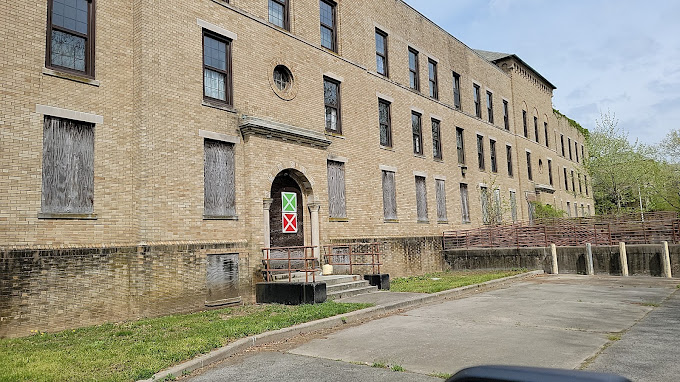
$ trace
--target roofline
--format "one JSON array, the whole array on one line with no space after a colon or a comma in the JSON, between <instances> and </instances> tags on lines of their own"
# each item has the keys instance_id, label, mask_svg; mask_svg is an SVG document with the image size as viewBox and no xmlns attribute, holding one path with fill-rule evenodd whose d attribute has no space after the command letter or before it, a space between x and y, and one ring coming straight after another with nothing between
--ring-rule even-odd
<instances>
[{"instance_id":1,"label":"roofline","mask_svg":"<svg viewBox=\"0 0 680 382\"><path fill-rule=\"evenodd\" d=\"M437 24L430 19L419 11L410 5L404 0L397 0L407 7L422 17L437 28L459 43L483 60L483 61L491 63L491 62L478 53L476 50L470 47L466 44L454 36L449 32L442 27ZM492 67L496 68L499 72L509 77L509 75L499 67L492 62ZM550 85L554 87L551 83Z\"/></svg>"},{"instance_id":2,"label":"roofline","mask_svg":"<svg viewBox=\"0 0 680 382\"><path fill-rule=\"evenodd\" d=\"M553 90L557 89L555 85L554 85L536 70L533 68L519 57L515 54L508 54L507 56L493 61L490 61L494 63L494 64L499 61L506 59L510 57L515 59L525 66L533 72L542 80L550 86Z\"/></svg>"}]
</instances>

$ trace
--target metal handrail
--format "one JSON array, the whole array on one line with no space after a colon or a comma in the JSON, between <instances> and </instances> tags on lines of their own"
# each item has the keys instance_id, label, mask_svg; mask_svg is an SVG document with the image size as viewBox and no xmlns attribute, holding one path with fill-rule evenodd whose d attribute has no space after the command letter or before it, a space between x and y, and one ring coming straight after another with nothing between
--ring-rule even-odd
<instances>
[{"instance_id":1,"label":"metal handrail","mask_svg":"<svg viewBox=\"0 0 680 382\"><path fill-rule=\"evenodd\" d=\"M325 246L326 250L323 257L326 259L326 264L341 266L349 266L349 271L352 275L354 266L370 266L373 274L380 274L380 266L385 265L380 261L380 256L383 254L381 250L384 244L380 242L374 242L370 243L348 243L327 245ZM334 261L336 256L348 256L348 262L338 262ZM367 257L368 256L372 257L370 261L353 261L353 258ZM337 253L337 249L346 249L347 253Z\"/></svg>"},{"instance_id":2,"label":"metal handrail","mask_svg":"<svg viewBox=\"0 0 680 382\"><path fill-rule=\"evenodd\" d=\"M314 252L315 246L296 246L294 247L280 247L262 248L263 254L264 256L263 261L265 277L267 282L270 282L274 271L280 271L278 272L288 271L288 282L292 282L292 274L295 272L305 272L305 282L309 282L309 273L312 273L312 282L315 282L315 277L320 268L313 266L317 260L314 256ZM271 261L283 261L287 262L287 268L271 268ZM287 256L279 258L272 258L271 255L272 251L284 252ZM302 251L303 255L302 257L292 257L290 253L294 251ZM293 267L292 261L303 261L303 267ZM309 262L313 265L309 268ZM311 255L307 254L311 251Z\"/></svg>"}]
</instances>

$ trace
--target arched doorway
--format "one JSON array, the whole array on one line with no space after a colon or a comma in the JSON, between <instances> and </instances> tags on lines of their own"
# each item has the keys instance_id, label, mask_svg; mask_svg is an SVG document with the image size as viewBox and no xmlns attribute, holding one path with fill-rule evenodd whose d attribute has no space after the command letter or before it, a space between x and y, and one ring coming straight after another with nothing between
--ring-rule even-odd
<instances>
[{"instance_id":1,"label":"arched doorway","mask_svg":"<svg viewBox=\"0 0 680 382\"><path fill-rule=\"evenodd\" d=\"M272 183L271 190L271 194L272 202L270 210L269 222L271 247L286 247L305 246L304 233L304 219L303 196L302 190L292 170L284 170L279 173Z\"/></svg>"}]
</instances>

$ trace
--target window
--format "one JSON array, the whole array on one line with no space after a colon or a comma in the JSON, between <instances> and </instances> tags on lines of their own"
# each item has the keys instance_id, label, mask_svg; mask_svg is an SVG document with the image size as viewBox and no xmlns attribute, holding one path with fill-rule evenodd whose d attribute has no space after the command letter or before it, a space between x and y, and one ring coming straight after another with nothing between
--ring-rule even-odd
<instances>
[{"instance_id":1,"label":"window","mask_svg":"<svg viewBox=\"0 0 680 382\"><path fill-rule=\"evenodd\" d=\"M324 77L324 94L325 112L326 130L333 133L341 134L342 132L341 128L340 107L340 83L331 79Z\"/></svg>"},{"instance_id":2,"label":"window","mask_svg":"<svg viewBox=\"0 0 680 382\"><path fill-rule=\"evenodd\" d=\"M482 114L481 113L480 86L475 84L474 86L473 84L473 95L475 107L475 115L479 118L481 118Z\"/></svg>"},{"instance_id":3,"label":"window","mask_svg":"<svg viewBox=\"0 0 680 382\"><path fill-rule=\"evenodd\" d=\"M501 206L501 202L500 189L497 188L493 190L493 197L494 202L493 209L493 216L495 219L496 223L501 223L502 221L503 216Z\"/></svg>"},{"instance_id":4,"label":"window","mask_svg":"<svg viewBox=\"0 0 680 382\"><path fill-rule=\"evenodd\" d=\"M376 53L376 69L378 73L388 77L388 55L387 34L379 29L375 29Z\"/></svg>"},{"instance_id":5,"label":"window","mask_svg":"<svg viewBox=\"0 0 680 382\"><path fill-rule=\"evenodd\" d=\"M419 155L423 155L422 138L421 118L421 114L412 111L412 121L413 143L413 149L414 153Z\"/></svg>"},{"instance_id":6,"label":"window","mask_svg":"<svg viewBox=\"0 0 680 382\"><path fill-rule=\"evenodd\" d=\"M535 115L533 119L534 121L535 139L536 142L539 143L539 136L538 123L538 119Z\"/></svg>"},{"instance_id":7,"label":"window","mask_svg":"<svg viewBox=\"0 0 680 382\"><path fill-rule=\"evenodd\" d=\"M321 39L321 46L332 51L337 52L337 39L336 16L336 7L335 3L325 0L320 0L320 17Z\"/></svg>"},{"instance_id":8,"label":"window","mask_svg":"<svg viewBox=\"0 0 680 382\"><path fill-rule=\"evenodd\" d=\"M527 113L524 109L522 112L523 124L524 137L528 138L528 134L527 119Z\"/></svg>"},{"instance_id":9,"label":"window","mask_svg":"<svg viewBox=\"0 0 680 382\"><path fill-rule=\"evenodd\" d=\"M578 206L577 202L574 202L574 216L577 217L578 217Z\"/></svg>"},{"instance_id":10,"label":"window","mask_svg":"<svg viewBox=\"0 0 680 382\"><path fill-rule=\"evenodd\" d=\"M469 203L468 196L468 188L467 184L461 183L460 186L461 203L461 207L462 223L470 223Z\"/></svg>"},{"instance_id":11,"label":"window","mask_svg":"<svg viewBox=\"0 0 680 382\"><path fill-rule=\"evenodd\" d=\"M575 150L576 162L579 163L579 161L580 163L579 158L578 143L576 142L574 142L574 147L575 145L574 150Z\"/></svg>"},{"instance_id":12,"label":"window","mask_svg":"<svg viewBox=\"0 0 680 382\"><path fill-rule=\"evenodd\" d=\"M544 127L545 143L546 147L549 147L549 140L548 127L548 123L546 122L544 122Z\"/></svg>"},{"instance_id":13,"label":"window","mask_svg":"<svg viewBox=\"0 0 680 382\"><path fill-rule=\"evenodd\" d=\"M48 0L46 63L47 67L68 71L94 78L94 59L95 55L94 48L94 0Z\"/></svg>"},{"instance_id":14,"label":"window","mask_svg":"<svg viewBox=\"0 0 680 382\"><path fill-rule=\"evenodd\" d=\"M429 89L430 97L434 99L438 99L438 94L437 71L437 63L431 59L428 59L429 84Z\"/></svg>"},{"instance_id":15,"label":"window","mask_svg":"<svg viewBox=\"0 0 680 382\"><path fill-rule=\"evenodd\" d=\"M572 217L571 208L571 204L568 200L566 203L567 207L567 213L568 217Z\"/></svg>"},{"instance_id":16,"label":"window","mask_svg":"<svg viewBox=\"0 0 680 382\"><path fill-rule=\"evenodd\" d=\"M328 160L327 165L328 189L329 203L329 218L346 218L345 180L345 163Z\"/></svg>"},{"instance_id":17,"label":"window","mask_svg":"<svg viewBox=\"0 0 680 382\"><path fill-rule=\"evenodd\" d=\"M232 217L236 215L235 204L235 184L234 145L230 143L215 140L205 139L204 142L204 217Z\"/></svg>"},{"instance_id":18,"label":"window","mask_svg":"<svg viewBox=\"0 0 680 382\"><path fill-rule=\"evenodd\" d=\"M578 181L579 187L579 193L582 194L583 194L582 182L581 178L581 174L577 174Z\"/></svg>"},{"instance_id":19,"label":"window","mask_svg":"<svg viewBox=\"0 0 680 382\"><path fill-rule=\"evenodd\" d=\"M587 206L587 216L591 216L591 209L589 203Z\"/></svg>"},{"instance_id":20,"label":"window","mask_svg":"<svg viewBox=\"0 0 680 382\"><path fill-rule=\"evenodd\" d=\"M417 176L415 177L416 195L417 219L420 222L427 222L428 220L427 202L426 179L425 177Z\"/></svg>"},{"instance_id":21,"label":"window","mask_svg":"<svg viewBox=\"0 0 680 382\"><path fill-rule=\"evenodd\" d=\"M549 183L552 187L553 183L553 179L552 166L552 160L548 159L548 167Z\"/></svg>"},{"instance_id":22,"label":"window","mask_svg":"<svg viewBox=\"0 0 680 382\"><path fill-rule=\"evenodd\" d=\"M48 214L93 214L94 182L94 124L66 119L45 116L43 130L42 192L41 201L41 212Z\"/></svg>"},{"instance_id":23,"label":"window","mask_svg":"<svg viewBox=\"0 0 680 382\"><path fill-rule=\"evenodd\" d=\"M582 144L581 147L581 159L584 160L585 160L584 150L584 146Z\"/></svg>"},{"instance_id":24,"label":"window","mask_svg":"<svg viewBox=\"0 0 680 382\"><path fill-rule=\"evenodd\" d=\"M572 139L568 138L568 145L569 159L572 160L573 160L572 151L571 140Z\"/></svg>"},{"instance_id":25,"label":"window","mask_svg":"<svg viewBox=\"0 0 680 382\"><path fill-rule=\"evenodd\" d=\"M509 101L503 100L503 105L504 121L504 125L505 129L509 131L510 130L509 117L509 111L508 102Z\"/></svg>"},{"instance_id":26,"label":"window","mask_svg":"<svg viewBox=\"0 0 680 382\"><path fill-rule=\"evenodd\" d=\"M567 169L565 168L567 167L563 168L564 176L564 182L565 190L568 191L569 191L568 182L567 173Z\"/></svg>"},{"instance_id":27,"label":"window","mask_svg":"<svg viewBox=\"0 0 680 382\"><path fill-rule=\"evenodd\" d=\"M496 141L492 140L490 140L490 152L491 166L491 170L494 174L498 171L497 166L496 144Z\"/></svg>"},{"instance_id":28,"label":"window","mask_svg":"<svg viewBox=\"0 0 680 382\"><path fill-rule=\"evenodd\" d=\"M490 213L489 209L490 207L490 203L488 191L488 188L484 186L480 186L481 202L481 206L482 218L483 224L487 225L490 224Z\"/></svg>"},{"instance_id":29,"label":"window","mask_svg":"<svg viewBox=\"0 0 680 382\"><path fill-rule=\"evenodd\" d=\"M530 152L526 152L527 169L528 173L528 178L531 182L533 180L532 167L531 158L531 154Z\"/></svg>"},{"instance_id":30,"label":"window","mask_svg":"<svg viewBox=\"0 0 680 382\"><path fill-rule=\"evenodd\" d=\"M395 173L391 171L387 171L383 170L382 173L383 200L384 214L384 218L386 221L395 220L397 219L396 188L395 181Z\"/></svg>"},{"instance_id":31,"label":"window","mask_svg":"<svg viewBox=\"0 0 680 382\"><path fill-rule=\"evenodd\" d=\"M518 218L517 209L517 203L516 192L514 191L510 191L510 203L512 219L513 222L517 222Z\"/></svg>"},{"instance_id":32,"label":"window","mask_svg":"<svg viewBox=\"0 0 680 382\"><path fill-rule=\"evenodd\" d=\"M204 92L204 99L208 101L226 105L232 105L232 94L231 41L225 38L204 30L203 37L203 44Z\"/></svg>"},{"instance_id":33,"label":"window","mask_svg":"<svg viewBox=\"0 0 680 382\"><path fill-rule=\"evenodd\" d=\"M575 185L575 181L574 172L572 169L571 174L571 186L572 186L571 190L575 193L576 192Z\"/></svg>"},{"instance_id":34,"label":"window","mask_svg":"<svg viewBox=\"0 0 680 382\"><path fill-rule=\"evenodd\" d=\"M437 222L447 222L447 213L446 198L445 181L442 179L435 179L436 191L437 216Z\"/></svg>"},{"instance_id":35,"label":"window","mask_svg":"<svg viewBox=\"0 0 680 382\"><path fill-rule=\"evenodd\" d=\"M561 133L560 137L561 149L561 156L564 157L565 157L565 148L564 141L564 137Z\"/></svg>"},{"instance_id":36,"label":"window","mask_svg":"<svg viewBox=\"0 0 680 382\"><path fill-rule=\"evenodd\" d=\"M487 105L488 119L489 123L494 123L493 108L493 94L489 91L487 91Z\"/></svg>"},{"instance_id":37,"label":"window","mask_svg":"<svg viewBox=\"0 0 680 382\"><path fill-rule=\"evenodd\" d=\"M585 214L585 205L583 204L581 204L581 216L583 217L587 216Z\"/></svg>"},{"instance_id":38,"label":"window","mask_svg":"<svg viewBox=\"0 0 680 382\"><path fill-rule=\"evenodd\" d=\"M273 80L275 84L280 91L285 91L289 89L291 85L292 81L292 74L288 68L283 65L277 65L274 70L273 75Z\"/></svg>"},{"instance_id":39,"label":"window","mask_svg":"<svg viewBox=\"0 0 680 382\"><path fill-rule=\"evenodd\" d=\"M485 170L484 146L483 137L484 136L477 135L477 141L478 157L478 161L479 169L483 171Z\"/></svg>"},{"instance_id":40,"label":"window","mask_svg":"<svg viewBox=\"0 0 680 382\"><path fill-rule=\"evenodd\" d=\"M392 147L391 119L391 106L390 102L380 99L379 100L379 114L380 136L380 145L386 147Z\"/></svg>"},{"instance_id":41,"label":"window","mask_svg":"<svg viewBox=\"0 0 680 382\"><path fill-rule=\"evenodd\" d=\"M460 87L460 75L454 72L453 73L453 88L454 102L454 106L455 108L460 110L461 108Z\"/></svg>"},{"instance_id":42,"label":"window","mask_svg":"<svg viewBox=\"0 0 680 382\"><path fill-rule=\"evenodd\" d=\"M512 148L510 145L506 145L506 152L507 166L508 176L513 177L513 171L512 152Z\"/></svg>"},{"instance_id":43,"label":"window","mask_svg":"<svg viewBox=\"0 0 680 382\"><path fill-rule=\"evenodd\" d=\"M459 164L465 164L464 138L463 129L459 128L456 128L457 151L458 161Z\"/></svg>"},{"instance_id":44,"label":"window","mask_svg":"<svg viewBox=\"0 0 680 382\"><path fill-rule=\"evenodd\" d=\"M437 119L432 119L432 128L433 150L433 158L442 160L443 156L441 142L440 121L436 120Z\"/></svg>"},{"instance_id":45,"label":"window","mask_svg":"<svg viewBox=\"0 0 680 382\"><path fill-rule=\"evenodd\" d=\"M584 180L585 192L586 196L589 196L588 181L587 175L584 175Z\"/></svg>"},{"instance_id":46,"label":"window","mask_svg":"<svg viewBox=\"0 0 680 382\"><path fill-rule=\"evenodd\" d=\"M419 91L420 88L419 83L419 68L418 51L414 50L413 48L409 48L409 68L410 88L413 90Z\"/></svg>"},{"instance_id":47,"label":"window","mask_svg":"<svg viewBox=\"0 0 680 382\"><path fill-rule=\"evenodd\" d=\"M279 27L284 29L289 30L289 19L288 0L269 0L269 22Z\"/></svg>"}]
</instances>

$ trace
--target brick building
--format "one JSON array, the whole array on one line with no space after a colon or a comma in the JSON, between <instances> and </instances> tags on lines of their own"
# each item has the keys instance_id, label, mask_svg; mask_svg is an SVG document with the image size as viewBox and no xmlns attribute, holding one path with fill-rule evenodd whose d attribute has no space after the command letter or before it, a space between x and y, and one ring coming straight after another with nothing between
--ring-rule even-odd
<instances>
[{"instance_id":1,"label":"brick building","mask_svg":"<svg viewBox=\"0 0 680 382\"><path fill-rule=\"evenodd\" d=\"M195 0L175 2L77 0L9 1L0 15L0 107L0 191L0 296L0 336L20 335L38 327L56 329L97 322L200 309L215 301L250 300L264 246L321 245L336 240L414 238L416 244L397 243L386 267L394 275L438 269L443 264L426 256L437 251L436 238L445 230L479 226L494 218L505 222L530 219L529 201L539 200L583 217L595 209L583 163L584 136L553 110L551 99L555 86L515 55L472 50L400 0ZM228 275L211 276L211 267L228 268ZM414 264L408 246L418 246L418 266Z\"/></svg>"}]
</instances>

